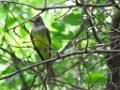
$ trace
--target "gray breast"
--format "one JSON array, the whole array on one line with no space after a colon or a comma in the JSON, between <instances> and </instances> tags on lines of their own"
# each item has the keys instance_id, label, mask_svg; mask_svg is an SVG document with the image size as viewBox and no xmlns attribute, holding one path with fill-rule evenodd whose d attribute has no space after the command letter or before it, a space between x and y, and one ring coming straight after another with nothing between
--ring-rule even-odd
<instances>
[{"instance_id":1,"label":"gray breast","mask_svg":"<svg viewBox=\"0 0 120 90\"><path fill-rule=\"evenodd\" d=\"M46 30L45 26L41 25L43 26L35 27L34 25L31 31L32 33L36 34L41 33L39 34L45 33L45 28Z\"/></svg>"}]
</instances>

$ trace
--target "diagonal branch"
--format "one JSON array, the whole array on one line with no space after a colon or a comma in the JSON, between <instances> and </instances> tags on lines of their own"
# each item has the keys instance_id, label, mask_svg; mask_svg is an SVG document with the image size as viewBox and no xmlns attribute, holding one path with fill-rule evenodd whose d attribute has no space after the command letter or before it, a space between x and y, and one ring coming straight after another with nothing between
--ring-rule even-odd
<instances>
[{"instance_id":1,"label":"diagonal branch","mask_svg":"<svg viewBox=\"0 0 120 90\"><path fill-rule=\"evenodd\" d=\"M68 57L74 55L84 54L93 53L120 53L120 50L88 50L87 52L83 51L74 51L70 53L62 55L58 58L59 57L54 57L50 59L44 61L38 62L29 66L19 70L19 71L14 72L8 75L1 77L0 80L2 80L10 77L22 72L32 68L40 65L43 64L48 63L46 62L56 61L60 59Z\"/></svg>"}]
</instances>

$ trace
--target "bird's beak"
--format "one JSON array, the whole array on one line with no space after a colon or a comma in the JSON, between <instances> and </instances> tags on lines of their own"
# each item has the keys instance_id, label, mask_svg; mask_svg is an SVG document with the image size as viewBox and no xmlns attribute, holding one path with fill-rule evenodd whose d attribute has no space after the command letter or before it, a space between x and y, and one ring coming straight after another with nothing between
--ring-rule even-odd
<instances>
[{"instance_id":1,"label":"bird's beak","mask_svg":"<svg viewBox=\"0 0 120 90\"><path fill-rule=\"evenodd\" d=\"M32 19L28 20L33 23L33 20Z\"/></svg>"}]
</instances>

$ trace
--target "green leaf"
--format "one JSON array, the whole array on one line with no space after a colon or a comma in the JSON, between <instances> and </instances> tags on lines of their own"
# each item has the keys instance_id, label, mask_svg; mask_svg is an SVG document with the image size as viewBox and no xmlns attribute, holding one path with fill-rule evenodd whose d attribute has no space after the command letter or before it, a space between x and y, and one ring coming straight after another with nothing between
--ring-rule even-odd
<instances>
[{"instance_id":1,"label":"green leaf","mask_svg":"<svg viewBox=\"0 0 120 90\"><path fill-rule=\"evenodd\" d=\"M52 26L53 28L57 30L57 32L63 32L65 29L65 25L60 23L54 22L53 21Z\"/></svg>"},{"instance_id":2,"label":"green leaf","mask_svg":"<svg viewBox=\"0 0 120 90\"><path fill-rule=\"evenodd\" d=\"M60 43L56 41L53 40L52 42L52 46L55 50L59 50L62 46L62 43Z\"/></svg>"},{"instance_id":3,"label":"green leaf","mask_svg":"<svg viewBox=\"0 0 120 90\"><path fill-rule=\"evenodd\" d=\"M80 23L80 21L79 21L81 17L80 18L80 14L76 14L72 13L68 15L67 15L63 18L66 23L73 25L79 25Z\"/></svg>"},{"instance_id":4,"label":"green leaf","mask_svg":"<svg viewBox=\"0 0 120 90\"><path fill-rule=\"evenodd\" d=\"M87 81L88 82L90 83L88 84L104 84L106 82L107 76L104 75L104 74L97 72L93 73L92 71L91 75L90 75L85 78Z\"/></svg>"},{"instance_id":5,"label":"green leaf","mask_svg":"<svg viewBox=\"0 0 120 90\"><path fill-rule=\"evenodd\" d=\"M1 72L3 76L4 75L8 75L6 74L11 73L13 72L13 69L9 68L11 67L6 66L5 70Z\"/></svg>"},{"instance_id":6,"label":"green leaf","mask_svg":"<svg viewBox=\"0 0 120 90\"><path fill-rule=\"evenodd\" d=\"M8 17L7 19L7 23L6 23L8 27L9 27L14 24L16 20L11 17Z\"/></svg>"},{"instance_id":7,"label":"green leaf","mask_svg":"<svg viewBox=\"0 0 120 90\"><path fill-rule=\"evenodd\" d=\"M20 29L20 36L24 37L28 34L27 33L25 30L25 28L24 30L21 26Z\"/></svg>"}]
</instances>

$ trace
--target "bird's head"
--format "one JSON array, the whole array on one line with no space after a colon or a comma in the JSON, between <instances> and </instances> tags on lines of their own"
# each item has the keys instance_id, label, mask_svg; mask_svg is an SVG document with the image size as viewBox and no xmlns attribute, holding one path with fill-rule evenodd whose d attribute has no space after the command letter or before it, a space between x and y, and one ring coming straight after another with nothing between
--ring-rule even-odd
<instances>
[{"instance_id":1,"label":"bird's head","mask_svg":"<svg viewBox=\"0 0 120 90\"><path fill-rule=\"evenodd\" d=\"M43 21L41 17L42 16L36 16L33 18L34 19L30 21L32 22L34 26L37 26L44 25Z\"/></svg>"}]
</instances>

